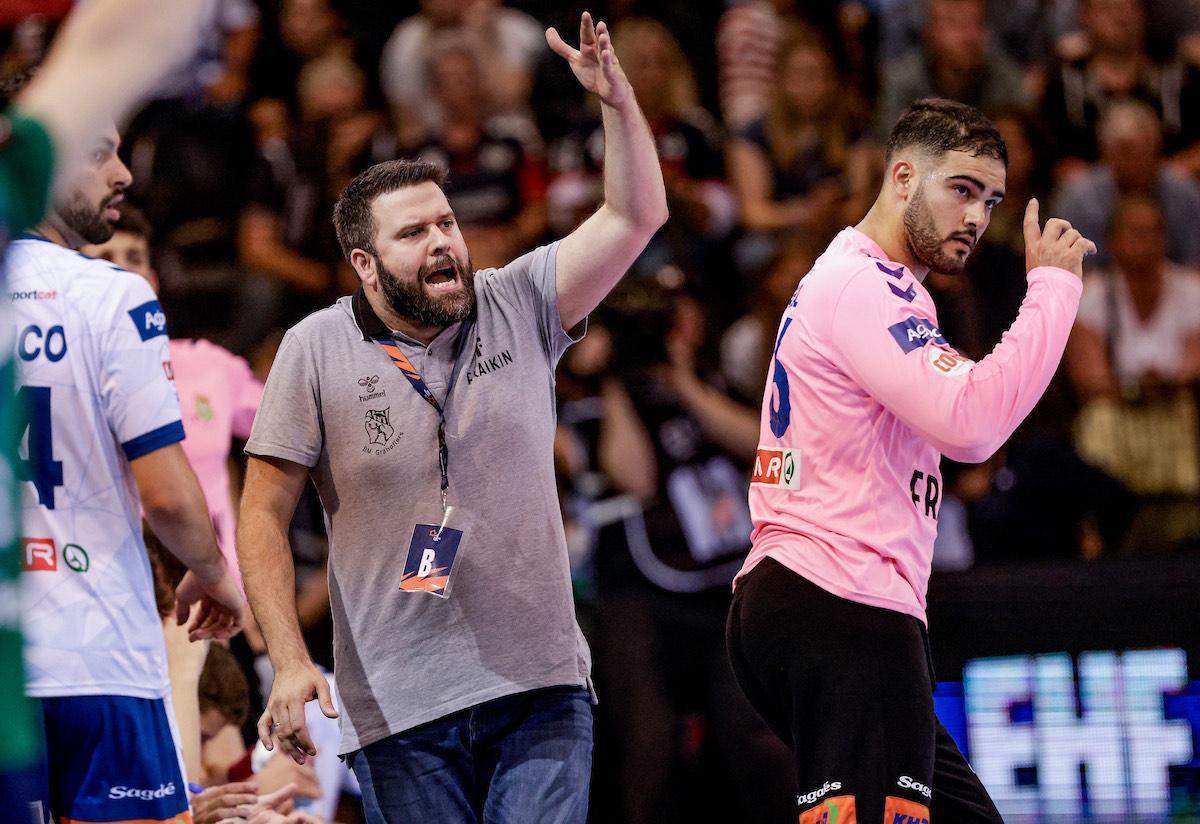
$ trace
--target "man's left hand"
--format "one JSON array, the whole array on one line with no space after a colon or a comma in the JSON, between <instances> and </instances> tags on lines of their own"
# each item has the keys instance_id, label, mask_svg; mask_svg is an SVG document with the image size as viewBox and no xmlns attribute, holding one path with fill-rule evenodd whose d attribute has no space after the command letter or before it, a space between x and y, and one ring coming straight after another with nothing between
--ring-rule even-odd
<instances>
[{"instance_id":1,"label":"man's left hand","mask_svg":"<svg viewBox=\"0 0 1200 824\"><path fill-rule=\"evenodd\" d=\"M633 93L616 57L606 23L602 21L595 25L589 12L584 12L581 17L579 50L570 47L552 26L546 32L547 42L553 51L568 61L576 77L586 90L598 95L604 103L617 108L632 100Z\"/></svg>"}]
</instances>

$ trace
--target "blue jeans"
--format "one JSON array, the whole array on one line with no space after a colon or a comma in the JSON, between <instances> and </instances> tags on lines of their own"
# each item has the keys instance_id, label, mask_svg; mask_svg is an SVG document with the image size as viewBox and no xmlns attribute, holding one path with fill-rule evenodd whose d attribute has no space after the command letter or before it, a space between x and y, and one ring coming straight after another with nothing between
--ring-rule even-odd
<instances>
[{"instance_id":1,"label":"blue jeans","mask_svg":"<svg viewBox=\"0 0 1200 824\"><path fill-rule=\"evenodd\" d=\"M361 787L364 808L368 824L446 823L519 824L585 824L592 759L592 708L588 691L579 687L559 687L525 692L483 703L378 741L350 754L347 759Z\"/></svg>"}]
</instances>

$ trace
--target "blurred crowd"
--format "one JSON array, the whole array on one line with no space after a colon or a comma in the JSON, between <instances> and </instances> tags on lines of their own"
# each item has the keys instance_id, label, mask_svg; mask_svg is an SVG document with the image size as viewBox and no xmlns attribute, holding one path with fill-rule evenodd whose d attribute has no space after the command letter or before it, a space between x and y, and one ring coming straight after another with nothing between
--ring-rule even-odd
<instances>
[{"instance_id":1,"label":"blurred crowd","mask_svg":"<svg viewBox=\"0 0 1200 824\"><path fill-rule=\"evenodd\" d=\"M973 359L985 357L1015 318L1025 290L1021 213L1032 196L1094 241L1079 316L1059 377L1010 444L981 466L943 464L944 486L934 570L1054 558L1185 551L1200 539L1200 0L608 0L586 8L610 24L618 56L657 139L672 216L590 322L588 336L563 357L556 457L581 619L593 643L600 696L595 820L680 821L726 809L732 820L773 820L787 805L787 754L747 717L723 657L728 585L750 543L745 487L781 308L837 230L857 222L874 199L882 176L882 138L911 99L940 95L982 108L1009 144L1007 196L961 278L930 273L942 332L951 344ZM136 179L128 195L153 231L152 255L173 337L212 339L249 361L261 379L285 328L358 285L338 251L331 206L357 172L400 155L435 159L449 168L448 193L477 268L501 265L546 240L563 236L601 201L603 132L591 104L542 33L549 24L570 29L585 6L543 0L211 0L201 52L124 129L123 153ZM303 506L293 526L301 604L315 660L330 667L322 524L315 499ZM35 65L69 2L0 13L0 75ZM252 686L262 640L234 644ZM783 798L782 810L756 809L754 799Z\"/></svg>"}]
</instances>

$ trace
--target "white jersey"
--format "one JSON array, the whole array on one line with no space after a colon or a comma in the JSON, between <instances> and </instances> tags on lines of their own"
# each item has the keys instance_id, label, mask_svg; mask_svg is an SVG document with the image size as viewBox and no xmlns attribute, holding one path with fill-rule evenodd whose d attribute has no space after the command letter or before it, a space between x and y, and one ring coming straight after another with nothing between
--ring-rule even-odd
<instances>
[{"instance_id":1,"label":"white jersey","mask_svg":"<svg viewBox=\"0 0 1200 824\"><path fill-rule=\"evenodd\" d=\"M129 461L184 438L178 398L171 376L165 319L154 293L141 278L38 237L16 239L8 249L5 339L14 347L18 393L29 416L19 424L20 445L17 466L22 504L22 619L27 645L27 693L39 697L105 694L157 698L168 694L165 646L155 603L152 576L142 537L140 505Z\"/></svg>"}]
</instances>

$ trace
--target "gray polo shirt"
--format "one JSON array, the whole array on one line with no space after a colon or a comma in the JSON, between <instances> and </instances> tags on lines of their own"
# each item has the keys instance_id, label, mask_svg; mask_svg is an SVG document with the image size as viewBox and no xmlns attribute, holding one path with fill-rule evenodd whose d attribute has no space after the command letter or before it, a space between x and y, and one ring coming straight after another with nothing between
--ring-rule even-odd
<instances>
[{"instance_id":1,"label":"gray polo shirt","mask_svg":"<svg viewBox=\"0 0 1200 824\"><path fill-rule=\"evenodd\" d=\"M450 503L465 514L465 528L448 599L398 589L415 524L441 515L436 413L372 339L390 334L360 291L305 319L286 334L272 368L247 448L247 453L286 459L307 466L323 503L330 540L329 577L337 684L342 706L340 753L347 753L388 736L479 703L518 692L556 685L590 686L590 655L576 621L552 456L555 421L554 367L572 339L561 329L555 285L556 244L534 250L505 267L477 272L478 319L446 328L428 347L398 334L394 337L446 411ZM456 374L448 405L445 398L453 369Z\"/></svg>"}]
</instances>

